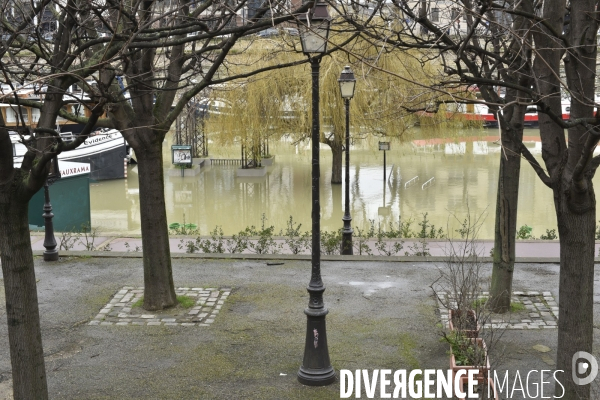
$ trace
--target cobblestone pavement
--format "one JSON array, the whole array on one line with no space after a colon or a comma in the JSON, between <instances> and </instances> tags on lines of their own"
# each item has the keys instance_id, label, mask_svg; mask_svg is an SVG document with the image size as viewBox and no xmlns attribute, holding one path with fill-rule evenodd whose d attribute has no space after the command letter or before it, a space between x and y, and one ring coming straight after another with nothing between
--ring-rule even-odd
<instances>
[{"instance_id":1,"label":"cobblestone pavement","mask_svg":"<svg viewBox=\"0 0 600 400\"><path fill-rule=\"evenodd\" d=\"M140 314L135 314L133 309L135 304L142 299L144 288L140 287L125 286L114 295L110 300L99 312L88 325L115 325L124 326L128 325L167 326L209 326L215 319L231 292L231 288L205 288L197 287L193 288L185 287L176 288L176 296L186 296L195 300L195 304L191 309L180 314L166 317L164 315L144 313L145 311L140 308Z\"/></svg>"},{"instance_id":2,"label":"cobblestone pavement","mask_svg":"<svg viewBox=\"0 0 600 400\"><path fill-rule=\"evenodd\" d=\"M488 323L492 329L496 328L505 329L556 329L558 318L558 305L550 291L513 291L512 303L522 304L524 308L528 313L528 318L515 318L522 315L522 313L510 313L506 315L494 314ZM448 310L438 301L438 309L441 320L447 329L449 322ZM445 304L456 305L450 293L440 291L439 295L443 297ZM489 296L489 292L482 292L480 298L485 300Z\"/></svg>"}]
</instances>

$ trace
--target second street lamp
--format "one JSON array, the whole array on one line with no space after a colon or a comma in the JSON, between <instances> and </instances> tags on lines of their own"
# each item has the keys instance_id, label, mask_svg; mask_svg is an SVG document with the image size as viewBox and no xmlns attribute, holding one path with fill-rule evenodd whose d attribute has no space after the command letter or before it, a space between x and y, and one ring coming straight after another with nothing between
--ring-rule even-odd
<instances>
[{"instance_id":1,"label":"second street lamp","mask_svg":"<svg viewBox=\"0 0 600 400\"><path fill-rule=\"evenodd\" d=\"M52 212L52 207L50 201L49 187L58 179L60 179L61 176L56 154L50 162L51 166L50 171L44 183L44 194L45 202L43 208L44 213L43 214L45 229L45 238L43 244L46 250L43 253L43 257L44 261L57 261L59 258L58 250L56 249L57 245L55 238L53 224L52 220L54 216Z\"/></svg>"},{"instance_id":2,"label":"second street lamp","mask_svg":"<svg viewBox=\"0 0 600 400\"><path fill-rule=\"evenodd\" d=\"M298 17L298 25L303 53L309 57L312 79L312 183L312 237L311 260L311 279L307 289L309 293L309 303L305 311L307 322L303 362L298 372L298 381L304 385L319 386L327 385L335 382L335 371L331 365L328 351L325 318L328 312L323 300L323 293L325 289L321 278L320 263L320 240L319 161L320 126L319 121L319 71L322 55L326 52L330 20L326 3L317 2L308 13Z\"/></svg>"},{"instance_id":3,"label":"second street lamp","mask_svg":"<svg viewBox=\"0 0 600 400\"><path fill-rule=\"evenodd\" d=\"M349 177L350 171L349 167L350 157L350 101L354 94L356 80L350 66L345 66L338 81L340 86L340 90L341 96L344 100L345 104L346 122L346 127L345 150L346 154L345 183L345 210L343 220L341 255L353 255L353 246L352 239L353 231L351 225L351 217L349 207L350 200L349 189L350 180Z\"/></svg>"}]
</instances>

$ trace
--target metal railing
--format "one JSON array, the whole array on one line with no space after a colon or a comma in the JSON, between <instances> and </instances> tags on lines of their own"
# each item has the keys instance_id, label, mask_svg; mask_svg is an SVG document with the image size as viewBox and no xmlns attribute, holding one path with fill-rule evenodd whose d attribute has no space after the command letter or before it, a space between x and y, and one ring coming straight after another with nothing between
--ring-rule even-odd
<instances>
[{"instance_id":1,"label":"metal railing","mask_svg":"<svg viewBox=\"0 0 600 400\"><path fill-rule=\"evenodd\" d=\"M404 186L406 188L411 186L415 184L419 181L419 176L415 176L406 182Z\"/></svg>"},{"instance_id":2,"label":"metal railing","mask_svg":"<svg viewBox=\"0 0 600 400\"><path fill-rule=\"evenodd\" d=\"M240 165L242 164L242 160L240 159L211 159L211 165Z\"/></svg>"},{"instance_id":3,"label":"metal railing","mask_svg":"<svg viewBox=\"0 0 600 400\"><path fill-rule=\"evenodd\" d=\"M431 178L422 185L422 190L427 188L432 185L435 179L435 177L433 177Z\"/></svg>"}]
</instances>

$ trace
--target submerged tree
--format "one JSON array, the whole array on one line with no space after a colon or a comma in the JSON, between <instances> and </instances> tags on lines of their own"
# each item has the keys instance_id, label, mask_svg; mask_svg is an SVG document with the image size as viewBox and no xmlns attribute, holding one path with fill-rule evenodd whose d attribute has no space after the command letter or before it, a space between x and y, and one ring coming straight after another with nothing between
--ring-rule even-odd
<instances>
[{"instance_id":1,"label":"submerged tree","mask_svg":"<svg viewBox=\"0 0 600 400\"><path fill-rule=\"evenodd\" d=\"M357 80L357 89L351 103L351 135L353 142L370 136L387 137L400 137L411 127L420 124L440 127L444 121L449 125L445 113L438 113L438 108L432 106L442 97L450 99L446 94L429 91L424 94L422 88L433 83L431 76L436 73L434 66L418 59L410 52L399 54L387 45L373 46L369 41L359 40L339 29L342 33L332 32L331 39L338 47L322 60L320 77L321 141L329 146L332 152L332 183L342 183L342 159L346 129L345 124L344 102L340 95L338 79L345 65L351 65ZM213 101L222 102L225 108L208 119L209 132L218 132L218 140L230 143L234 140L246 141L250 139L291 137L294 143L310 138L311 95L310 74L296 43L288 39L270 42L269 48L250 47L241 55L235 57L241 64L234 69L240 76L251 66L263 68L274 63L297 64L284 69L276 69L214 89L210 94ZM361 64L361 60L371 60L372 66ZM418 115L412 110L425 110ZM389 71L393 71L395 76L390 75Z\"/></svg>"},{"instance_id":2,"label":"submerged tree","mask_svg":"<svg viewBox=\"0 0 600 400\"><path fill-rule=\"evenodd\" d=\"M600 137L599 122L593 110L598 106L594 101L597 50L596 33L598 29L597 6L594 2L566 2L552 0L541 2L473 2L461 1L442 7L428 10L426 2L377 2L374 9L364 10L360 4L346 3L336 6L343 15L370 39L383 41L401 51L408 48L422 50L425 60L435 56L443 63L446 76L435 89L444 90L444 86L460 84L477 86L482 96L481 102L495 113L501 129L503 149L497 208L497 221L493 292L495 302L502 310L510 299L514 253L515 216L518 185L519 155L526 159L543 182L553 193L560 238L560 258L559 319L557 369L565 372L559 376L562 386L557 384L556 393L566 399L590 399L590 385L576 385L572 377L572 358L577 351L591 352L592 346L595 197L591 180L600 164L600 157L593 157L593 151ZM528 106L539 112L543 168L522 143L523 117ZM567 122L562 119L561 96L570 99L570 117ZM372 17L366 21L355 13L355 8ZM395 27L393 22L403 20L402 27ZM469 102L465 95L462 101Z\"/></svg>"}]
</instances>

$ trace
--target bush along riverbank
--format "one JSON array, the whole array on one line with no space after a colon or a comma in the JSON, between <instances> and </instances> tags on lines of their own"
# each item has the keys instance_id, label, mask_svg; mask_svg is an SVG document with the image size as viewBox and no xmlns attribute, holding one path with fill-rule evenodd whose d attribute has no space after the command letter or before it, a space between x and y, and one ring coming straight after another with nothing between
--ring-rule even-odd
<instances>
[{"instance_id":1,"label":"bush along riverbank","mask_svg":"<svg viewBox=\"0 0 600 400\"><path fill-rule=\"evenodd\" d=\"M311 253L311 232L298 223L290 216L283 230L268 224L266 216L262 215L260 226L250 226L230 236L225 233L220 226L216 226L208 236L200 235L197 224L183 222L170 224L171 251L175 253L236 254L290 254L307 255ZM448 241L465 237L466 231L466 220L462 222L455 216L455 227L450 236L445 230L430 223L427 213L423 213L418 221L413 218L401 219L386 225L370 220L368 228L364 229L357 227L353 228L353 255L396 256L443 256L447 254ZM86 226L68 232L56 233L57 243L60 251L69 250L139 252L143 251L141 239L133 237L121 237L104 234L97 229ZM336 231L321 231L321 254L326 255L340 255L342 237L341 229ZM529 247L531 243L542 243L558 239L555 230L549 230L538 238L533 235L533 228L523 224L516 233L517 239ZM480 240L480 256L487 256L492 249L491 240ZM537 253L527 252L524 257L538 257ZM597 239L600 239L600 227L597 227Z\"/></svg>"},{"instance_id":2,"label":"bush along riverbank","mask_svg":"<svg viewBox=\"0 0 600 400\"><path fill-rule=\"evenodd\" d=\"M302 231L302 224L295 223L292 216L288 219L286 228L276 231L275 227L267 224L267 219L263 213L260 227L251 226L229 237L225 237L222 228L218 226L211 232L210 237L203 237L199 236L195 239L181 239L177 247L187 253L243 253L266 254L311 254L311 231ZM428 239L444 239L446 236L442 228L437 228L428 221L426 212L420 221L415 225L413 218L406 221L399 220L396 224L391 223L386 227L380 224L376 226L374 220L370 220L370 227L365 230L355 227L353 237L354 255L409 255L426 256L431 255L429 251ZM321 253L325 255L333 255L340 254L342 238L341 229L336 231L321 231ZM177 235L195 235L195 224L187 224L171 224L171 233ZM413 239L408 241L403 239Z\"/></svg>"}]
</instances>

